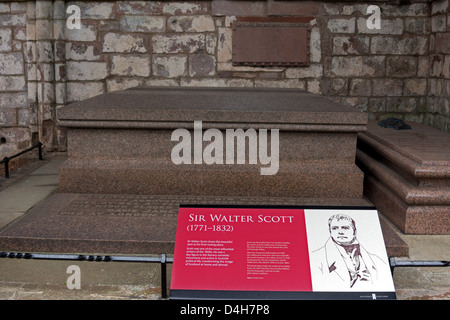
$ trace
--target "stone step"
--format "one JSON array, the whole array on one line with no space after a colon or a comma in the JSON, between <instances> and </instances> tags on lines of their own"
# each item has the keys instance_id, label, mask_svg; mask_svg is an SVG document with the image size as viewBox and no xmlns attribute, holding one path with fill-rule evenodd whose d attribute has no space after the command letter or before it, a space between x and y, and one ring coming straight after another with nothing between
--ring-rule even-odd
<instances>
[{"instance_id":1,"label":"stone step","mask_svg":"<svg viewBox=\"0 0 450 320\"><path fill-rule=\"evenodd\" d=\"M381 127L374 121L369 121L367 132L358 133L358 148L356 162L365 174L364 195L387 217L403 232L409 234L450 234L450 141L449 134L414 122L407 122L413 128L409 130L397 130Z\"/></svg>"},{"instance_id":2,"label":"stone step","mask_svg":"<svg viewBox=\"0 0 450 320\"><path fill-rule=\"evenodd\" d=\"M250 165L177 165L148 160L123 161L113 160L91 160L69 159L60 168L60 191L64 193L99 193L165 195L244 196L263 197L261 196L278 197L325 198L362 198L363 173L353 164L325 163L281 163L277 173L273 175L261 175L261 169L268 166Z\"/></svg>"},{"instance_id":3,"label":"stone step","mask_svg":"<svg viewBox=\"0 0 450 320\"><path fill-rule=\"evenodd\" d=\"M296 206L371 207L371 203L363 199L309 199L281 197L246 197L170 196L78 194L67 194L57 193L46 200L0 231L0 247L2 251L43 252L87 254L173 254L175 242L178 211L180 204L212 205ZM408 256L408 247L382 219L381 223L389 256Z\"/></svg>"}]
</instances>

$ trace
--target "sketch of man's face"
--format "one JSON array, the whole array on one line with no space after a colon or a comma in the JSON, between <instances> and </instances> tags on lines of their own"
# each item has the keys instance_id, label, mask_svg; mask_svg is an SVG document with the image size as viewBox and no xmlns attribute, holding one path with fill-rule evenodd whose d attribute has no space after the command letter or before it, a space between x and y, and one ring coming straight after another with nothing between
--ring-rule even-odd
<instances>
[{"instance_id":1,"label":"sketch of man's face","mask_svg":"<svg viewBox=\"0 0 450 320\"><path fill-rule=\"evenodd\" d=\"M331 222L330 227L330 234L333 240L337 243L341 245L347 245L352 243L355 238L355 231L350 220L339 220L335 219Z\"/></svg>"}]
</instances>

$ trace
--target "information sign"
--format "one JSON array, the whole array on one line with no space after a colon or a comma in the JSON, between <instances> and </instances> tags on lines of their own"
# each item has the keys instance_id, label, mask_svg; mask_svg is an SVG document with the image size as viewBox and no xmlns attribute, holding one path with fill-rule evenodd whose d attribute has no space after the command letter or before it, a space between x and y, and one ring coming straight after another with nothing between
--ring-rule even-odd
<instances>
[{"instance_id":1,"label":"information sign","mask_svg":"<svg viewBox=\"0 0 450 320\"><path fill-rule=\"evenodd\" d=\"M182 206L179 211L170 294L171 299L390 299L395 299L395 292L377 211L372 208L304 208L282 207L197 207Z\"/></svg>"}]
</instances>

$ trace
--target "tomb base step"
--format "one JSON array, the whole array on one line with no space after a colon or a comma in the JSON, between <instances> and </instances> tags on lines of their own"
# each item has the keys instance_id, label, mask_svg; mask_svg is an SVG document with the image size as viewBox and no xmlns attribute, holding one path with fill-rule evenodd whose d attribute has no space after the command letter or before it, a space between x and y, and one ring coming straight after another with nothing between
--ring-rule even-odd
<instances>
[{"instance_id":1,"label":"tomb base step","mask_svg":"<svg viewBox=\"0 0 450 320\"><path fill-rule=\"evenodd\" d=\"M240 196L257 197L261 196L278 197L329 198L362 198L363 175L359 168L353 164L326 163L318 164L305 164L285 163L281 164L278 173L274 175L261 175L259 166L239 165L175 165L171 163L142 160L137 161L91 160L69 159L62 166L60 170L60 192L65 193L133 194L179 195Z\"/></svg>"},{"instance_id":2,"label":"tomb base step","mask_svg":"<svg viewBox=\"0 0 450 320\"><path fill-rule=\"evenodd\" d=\"M182 196L132 195L68 194L56 193L4 228L0 233L0 251L94 254L173 254L175 242L179 204L214 205L299 206L329 206L372 207L371 203L364 199L312 199L281 197L238 197ZM408 256L408 247L390 226L380 219L387 250L389 256Z\"/></svg>"}]
</instances>

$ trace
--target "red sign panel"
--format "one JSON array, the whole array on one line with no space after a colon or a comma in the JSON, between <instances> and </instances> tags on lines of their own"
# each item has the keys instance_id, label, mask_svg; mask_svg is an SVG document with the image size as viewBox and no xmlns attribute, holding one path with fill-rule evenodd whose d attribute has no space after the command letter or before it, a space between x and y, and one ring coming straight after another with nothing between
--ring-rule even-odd
<instances>
[{"instance_id":1,"label":"red sign panel","mask_svg":"<svg viewBox=\"0 0 450 320\"><path fill-rule=\"evenodd\" d=\"M318 298L323 299L343 298L348 299L395 299L395 292L377 212L373 209L356 208L344 209L297 208L199 207L180 207L179 212L170 294L172 299L204 299L208 298L243 299L275 298L288 299Z\"/></svg>"},{"instance_id":2,"label":"red sign panel","mask_svg":"<svg viewBox=\"0 0 450 320\"><path fill-rule=\"evenodd\" d=\"M172 276L171 290L234 290L257 291L311 291L311 282L304 214L302 209L214 208L180 208Z\"/></svg>"}]
</instances>

